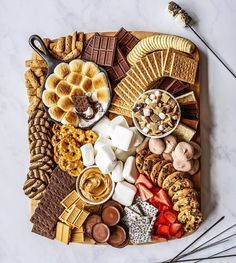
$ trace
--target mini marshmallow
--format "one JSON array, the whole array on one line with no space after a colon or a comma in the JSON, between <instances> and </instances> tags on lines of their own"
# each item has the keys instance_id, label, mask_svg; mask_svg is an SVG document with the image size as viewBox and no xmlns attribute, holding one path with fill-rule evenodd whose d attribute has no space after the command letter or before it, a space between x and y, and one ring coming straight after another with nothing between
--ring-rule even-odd
<instances>
[{"instance_id":1,"label":"mini marshmallow","mask_svg":"<svg viewBox=\"0 0 236 263\"><path fill-rule=\"evenodd\" d=\"M101 149L104 146L108 146L112 148L114 150L117 148L113 147L111 139L110 139L103 137L99 137L96 142L95 141L94 148L95 152L98 152L100 148Z\"/></svg>"},{"instance_id":2,"label":"mini marshmallow","mask_svg":"<svg viewBox=\"0 0 236 263\"><path fill-rule=\"evenodd\" d=\"M135 135L133 131L128 128L126 128L120 125L117 125L112 132L111 135L112 142L113 146L114 146L122 150L127 151L131 149L132 147L132 142Z\"/></svg>"},{"instance_id":3,"label":"mini marshmallow","mask_svg":"<svg viewBox=\"0 0 236 263\"><path fill-rule=\"evenodd\" d=\"M151 102L152 101L148 98L146 98L145 101L146 104L150 104Z\"/></svg>"},{"instance_id":4,"label":"mini marshmallow","mask_svg":"<svg viewBox=\"0 0 236 263\"><path fill-rule=\"evenodd\" d=\"M118 160L123 161L121 162L125 162L128 157L134 155L136 152L136 148L134 147L132 148L130 148L132 149L128 151L124 151L118 148L115 150L115 154Z\"/></svg>"},{"instance_id":5,"label":"mini marshmallow","mask_svg":"<svg viewBox=\"0 0 236 263\"><path fill-rule=\"evenodd\" d=\"M124 178L122 174L123 172L123 163L122 161L118 161L111 174L111 177L114 182L120 182L124 180Z\"/></svg>"},{"instance_id":6,"label":"mini marshmallow","mask_svg":"<svg viewBox=\"0 0 236 263\"><path fill-rule=\"evenodd\" d=\"M160 119L164 120L166 116L163 112L161 112L157 115L161 118Z\"/></svg>"},{"instance_id":7,"label":"mini marshmallow","mask_svg":"<svg viewBox=\"0 0 236 263\"><path fill-rule=\"evenodd\" d=\"M110 126L112 132L112 129L117 125L119 125L126 128L130 128L129 127L127 120L124 118L125 117L121 115L116 117L110 121Z\"/></svg>"},{"instance_id":8,"label":"mini marshmallow","mask_svg":"<svg viewBox=\"0 0 236 263\"><path fill-rule=\"evenodd\" d=\"M128 157L124 165L123 174L122 174L125 179L130 183L133 183L134 184L137 179L138 175L138 172L136 167L135 158L134 156L129 156L131 157Z\"/></svg>"},{"instance_id":9,"label":"mini marshmallow","mask_svg":"<svg viewBox=\"0 0 236 263\"><path fill-rule=\"evenodd\" d=\"M132 205L135 195L137 191L137 189L135 186L124 181L122 182L118 182L116 185L112 199L116 201L125 206L129 206Z\"/></svg>"},{"instance_id":10,"label":"mini marshmallow","mask_svg":"<svg viewBox=\"0 0 236 263\"><path fill-rule=\"evenodd\" d=\"M173 121L174 120L177 120L179 118L177 117L179 116L176 115L172 116Z\"/></svg>"},{"instance_id":11,"label":"mini marshmallow","mask_svg":"<svg viewBox=\"0 0 236 263\"><path fill-rule=\"evenodd\" d=\"M116 165L116 157L111 147L107 146L102 146L104 147L100 148L95 158L95 162L99 169L104 173L110 173Z\"/></svg>"},{"instance_id":12,"label":"mini marshmallow","mask_svg":"<svg viewBox=\"0 0 236 263\"><path fill-rule=\"evenodd\" d=\"M90 166L94 164L94 149L92 144L91 143L87 143L87 144L82 145L80 148L82 156L83 164L86 166Z\"/></svg>"},{"instance_id":13,"label":"mini marshmallow","mask_svg":"<svg viewBox=\"0 0 236 263\"><path fill-rule=\"evenodd\" d=\"M156 98L155 94L152 93L152 95L151 93L149 97L152 101L156 99Z\"/></svg>"},{"instance_id":14,"label":"mini marshmallow","mask_svg":"<svg viewBox=\"0 0 236 263\"><path fill-rule=\"evenodd\" d=\"M141 130L146 134L148 133L150 129L147 127L145 127Z\"/></svg>"},{"instance_id":15,"label":"mini marshmallow","mask_svg":"<svg viewBox=\"0 0 236 263\"><path fill-rule=\"evenodd\" d=\"M130 129L134 132L135 136L134 138L133 145L135 147L139 146L142 142L144 138L142 134L140 133L136 127L131 127ZM148 127L148 124L147 125Z\"/></svg>"},{"instance_id":16,"label":"mini marshmallow","mask_svg":"<svg viewBox=\"0 0 236 263\"><path fill-rule=\"evenodd\" d=\"M154 93L157 98L160 94L160 91L158 90L157 89Z\"/></svg>"},{"instance_id":17,"label":"mini marshmallow","mask_svg":"<svg viewBox=\"0 0 236 263\"><path fill-rule=\"evenodd\" d=\"M143 115L146 116L150 116L150 109L146 108L144 108L143 111Z\"/></svg>"},{"instance_id":18,"label":"mini marshmallow","mask_svg":"<svg viewBox=\"0 0 236 263\"><path fill-rule=\"evenodd\" d=\"M165 130L164 129L164 127L161 123L161 125L159 125L158 129L161 131Z\"/></svg>"},{"instance_id":19,"label":"mini marshmallow","mask_svg":"<svg viewBox=\"0 0 236 263\"><path fill-rule=\"evenodd\" d=\"M91 129L100 135L104 137L109 138L110 136L110 124L111 120L106 117L106 116L104 117Z\"/></svg>"}]
</instances>

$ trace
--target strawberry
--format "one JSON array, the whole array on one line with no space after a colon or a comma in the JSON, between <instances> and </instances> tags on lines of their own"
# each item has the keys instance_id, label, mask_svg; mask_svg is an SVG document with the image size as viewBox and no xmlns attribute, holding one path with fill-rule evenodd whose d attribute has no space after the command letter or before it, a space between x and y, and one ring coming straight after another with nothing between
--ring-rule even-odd
<instances>
[{"instance_id":1,"label":"strawberry","mask_svg":"<svg viewBox=\"0 0 236 263\"><path fill-rule=\"evenodd\" d=\"M158 227L157 233L161 235L169 236L167 235L169 235L169 226L165 225L161 225L161 223Z\"/></svg>"},{"instance_id":2,"label":"strawberry","mask_svg":"<svg viewBox=\"0 0 236 263\"><path fill-rule=\"evenodd\" d=\"M159 203L158 208L159 212L162 212L166 210L170 209L170 207L165 205L161 203Z\"/></svg>"},{"instance_id":3,"label":"strawberry","mask_svg":"<svg viewBox=\"0 0 236 263\"><path fill-rule=\"evenodd\" d=\"M142 184L141 183L136 186L138 188L140 196L143 202L144 201L145 201L153 197L153 193L147 188Z\"/></svg>"},{"instance_id":4,"label":"strawberry","mask_svg":"<svg viewBox=\"0 0 236 263\"><path fill-rule=\"evenodd\" d=\"M175 212L172 210L166 210L162 212L164 213L163 214L167 221L171 224L172 224L176 221L177 217Z\"/></svg>"},{"instance_id":5,"label":"strawberry","mask_svg":"<svg viewBox=\"0 0 236 263\"><path fill-rule=\"evenodd\" d=\"M152 182L144 175L142 174L140 174L135 183L136 188L138 184L143 184L145 186L149 189L151 189L153 186Z\"/></svg>"},{"instance_id":6,"label":"strawberry","mask_svg":"<svg viewBox=\"0 0 236 263\"><path fill-rule=\"evenodd\" d=\"M157 187L156 187L152 187L151 190L154 195L155 195L162 189Z\"/></svg>"},{"instance_id":7,"label":"strawberry","mask_svg":"<svg viewBox=\"0 0 236 263\"><path fill-rule=\"evenodd\" d=\"M182 228L175 234L176 238L181 238L183 234L183 229Z\"/></svg>"},{"instance_id":8,"label":"strawberry","mask_svg":"<svg viewBox=\"0 0 236 263\"><path fill-rule=\"evenodd\" d=\"M166 192L162 189L159 191L154 196L154 198L156 202L159 202L169 207L171 206L171 202Z\"/></svg>"},{"instance_id":9,"label":"strawberry","mask_svg":"<svg viewBox=\"0 0 236 263\"><path fill-rule=\"evenodd\" d=\"M164 213L160 213L157 218L155 224L155 226L157 226L161 224L165 225L169 225L169 221L167 221L163 214Z\"/></svg>"},{"instance_id":10,"label":"strawberry","mask_svg":"<svg viewBox=\"0 0 236 263\"><path fill-rule=\"evenodd\" d=\"M169 232L171 236L176 236L179 231L182 230L182 224L178 223L174 223L170 225L169 228Z\"/></svg>"}]
</instances>

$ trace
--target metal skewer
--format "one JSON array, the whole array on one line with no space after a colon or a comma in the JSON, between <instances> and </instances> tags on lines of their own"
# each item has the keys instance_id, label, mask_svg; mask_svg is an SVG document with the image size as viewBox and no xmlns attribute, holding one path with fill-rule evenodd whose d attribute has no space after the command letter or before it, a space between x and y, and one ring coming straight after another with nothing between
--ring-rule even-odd
<instances>
[{"instance_id":1,"label":"metal skewer","mask_svg":"<svg viewBox=\"0 0 236 263\"><path fill-rule=\"evenodd\" d=\"M215 56L223 65L234 77L235 79L236 77L235 73L225 64L225 63L216 53L206 42L195 30L194 28L189 25L188 26L197 37L204 43L207 47Z\"/></svg>"},{"instance_id":2,"label":"metal skewer","mask_svg":"<svg viewBox=\"0 0 236 263\"><path fill-rule=\"evenodd\" d=\"M189 248L194 244L207 233L212 229L224 219L225 218L224 216L222 217L218 220L209 228L205 231L191 243L179 253L170 261L165 261L168 262L173 262L181 255Z\"/></svg>"}]
</instances>

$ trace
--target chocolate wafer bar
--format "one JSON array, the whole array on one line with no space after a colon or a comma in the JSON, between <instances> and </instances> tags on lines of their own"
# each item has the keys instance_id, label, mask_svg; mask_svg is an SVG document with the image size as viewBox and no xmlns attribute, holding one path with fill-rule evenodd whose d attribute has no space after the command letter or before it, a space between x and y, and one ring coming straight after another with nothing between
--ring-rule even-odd
<instances>
[{"instance_id":1,"label":"chocolate wafer bar","mask_svg":"<svg viewBox=\"0 0 236 263\"><path fill-rule=\"evenodd\" d=\"M91 57L91 61L92 61L99 65L104 66L113 66L114 64L115 55L116 51L117 43L117 39L116 37L106 36L95 35L93 39Z\"/></svg>"},{"instance_id":2,"label":"chocolate wafer bar","mask_svg":"<svg viewBox=\"0 0 236 263\"><path fill-rule=\"evenodd\" d=\"M112 83L116 83L120 81L121 79L125 77L126 73L129 69L130 68L125 56L123 54L119 47L118 46L116 53L115 61L113 66L111 67L106 68L106 70L110 79Z\"/></svg>"},{"instance_id":3,"label":"chocolate wafer bar","mask_svg":"<svg viewBox=\"0 0 236 263\"><path fill-rule=\"evenodd\" d=\"M36 225L33 225L32 232L48 238L50 239L54 239L56 234L56 232L55 227L53 230L49 231L47 231L43 229Z\"/></svg>"},{"instance_id":4,"label":"chocolate wafer bar","mask_svg":"<svg viewBox=\"0 0 236 263\"><path fill-rule=\"evenodd\" d=\"M122 27L116 34L115 36L116 36L118 40L118 44L124 55L127 56L128 54L140 40L133 35Z\"/></svg>"}]
</instances>

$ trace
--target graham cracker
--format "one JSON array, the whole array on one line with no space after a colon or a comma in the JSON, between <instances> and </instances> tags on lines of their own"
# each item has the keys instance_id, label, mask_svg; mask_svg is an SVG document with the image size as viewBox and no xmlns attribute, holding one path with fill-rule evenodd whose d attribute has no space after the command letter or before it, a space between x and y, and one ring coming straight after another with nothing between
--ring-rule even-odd
<instances>
[{"instance_id":1,"label":"graham cracker","mask_svg":"<svg viewBox=\"0 0 236 263\"><path fill-rule=\"evenodd\" d=\"M133 80L134 79L130 76L126 76L126 78L125 78L128 83L132 86L133 86L136 91L138 94L141 94L146 90L142 88Z\"/></svg>"},{"instance_id":2,"label":"graham cracker","mask_svg":"<svg viewBox=\"0 0 236 263\"><path fill-rule=\"evenodd\" d=\"M147 87L148 85L151 81L151 79L149 75L147 73L145 69L145 66L140 62L142 61L138 61L135 65L135 69L137 73L138 71L138 73L145 84Z\"/></svg>"},{"instance_id":3,"label":"graham cracker","mask_svg":"<svg viewBox=\"0 0 236 263\"><path fill-rule=\"evenodd\" d=\"M142 92L138 92L135 86L128 81L127 80L126 78L122 80L122 84L124 84L124 85L133 95L137 100L137 98L141 93L142 95Z\"/></svg>"},{"instance_id":4,"label":"graham cracker","mask_svg":"<svg viewBox=\"0 0 236 263\"><path fill-rule=\"evenodd\" d=\"M130 118L132 118L131 110L126 110L113 105L109 108L109 109L108 111L112 113L114 113L118 115L121 115L126 116Z\"/></svg>"},{"instance_id":5,"label":"graham cracker","mask_svg":"<svg viewBox=\"0 0 236 263\"><path fill-rule=\"evenodd\" d=\"M195 59L190 58L178 53L174 53L172 59L171 67L169 76L183 81L194 85L197 72L198 65L198 61L194 60Z\"/></svg>"},{"instance_id":6,"label":"graham cracker","mask_svg":"<svg viewBox=\"0 0 236 263\"><path fill-rule=\"evenodd\" d=\"M152 53L154 58L155 66L155 67L158 71L159 76L161 77L162 75L161 60L161 51L157 51L157 52Z\"/></svg>"},{"instance_id":7,"label":"graham cracker","mask_svg":"<svg viewBox=\"0 0 236 263\"><path fill-rule=\"evenodd\" d=\"M164 64L166 55L167 54L167 50L162 50L161 53L161 74L163 75Z\"/></svg>"},{"instance_id":8,"label":"graham cracker","mask_svg":"<svg viewBox=\"0 0 236 263\"><path fill-rule=\"evenodd\" d=\"M140 89L141 87L144 91L146 87L146 85L141 78L138 70L133 66L132 69L131 67L127 74L127 76L130 76L140 87Z\"/></svg>"},{"instance_id":9,"label":"graham cracker","mask_svg":"<svg viewBox=\"0 0 236 263\"><path fill-rule=\"evenodd\" d=\"M171 48L167 50L166 56L164 61L164 65L162 69L162 75L165 76L169 76L170 71L171 67L172 58L174 53L175 53L174 49L171 49Z\"/></svg>"},{"instance_id":10,"label":"graham cracker","mask_svg":"<svg viewBox=\"0 0 236 263\"><path fill-rule=\"evenodd\" d=\"M196 132L195 130L181 123L177 126L176 130L172 133L174 134L179 137L179 138L187 141L191 141L194 136Z\"/></svg>"},{"instance_id":11,"label":"graham cracker","mask_svg":"<svg viewBox=\"0 0 236 263\"><path fill-rule=\"evenodd\" d=\"M154 75L150 66L147 60L146 61L146 57L145 57L140 61L143 66L144 69L148 77L149 81L149 83L154 81L155 79L155 75Z\"/></svg>"},{"instance_id":12,"label":"graham cracker","mask_svg":"<svg viewBox=\"0 0 236 263\"><path fill-rule=\"evenodd\" d=\"M127 106L128 104L131 108L134 102L133 100L129 98L126 94L120 87L121 86L117 86L114 90L115 93L127 103Z\"/></svg>"},{"instance_id":13,"label":"graham cracker","mask_svg":"<svg viewBox=\"0 0 236 263\"><path fill-rule=\"evenodd\" d=\"M116 93L113 97L111 104L112 105L113 105L126 110L130 110L130 106L120 97L119 97Z\"/></svg>"},{"instance_id":14,"label":"graham cracker","mask_svg":"<svg viewBox=\"0 0 236 263\"><path fill-rule=\"evenodd\" d=\"M155 80L160 77L159 69L156 66L154 57L154 53L150 53L152 54L147 55L145 58L148 63L153 75L154 75Z\"/></svg>"}]
</instances>

